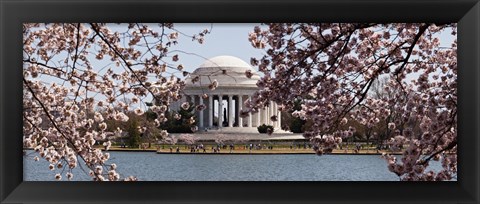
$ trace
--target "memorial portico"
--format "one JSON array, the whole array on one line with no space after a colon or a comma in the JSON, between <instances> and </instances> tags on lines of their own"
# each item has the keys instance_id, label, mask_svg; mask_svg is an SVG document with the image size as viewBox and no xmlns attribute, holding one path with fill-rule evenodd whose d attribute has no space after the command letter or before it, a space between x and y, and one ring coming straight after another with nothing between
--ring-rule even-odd
<instances>
[{"instance_id":1,"label":"memorial portico","mask_svg":"<svg viewBox=\"0 0 480 204\"><path fill-rule=\"evenodd\" d=\"M242 132L257 132L257 127L263 124L271 125L276 129L280 128L280 113L277 106L274 102L270 102L269 106L256 113L248 113L248 116L242 118L240 112L245 108L245 101L251 100L252 96L258 89L256 84L260 77L247 63L238 58L230 56L219 56L207 60L194 71L185 79L186 85L184 91L185 96L176 104L172 106L178 108L180 104L186 101L191 102L195 105L205 105L205 109L196 112L197 124L200 131L215 131L228 130ZM208 87L215 79L219 84L214 90L210 90ZM249 79L245 73L249 69L252 75ZM279 120L273 121L269 118L275 115Z\"/></svg>"}]
</instances>

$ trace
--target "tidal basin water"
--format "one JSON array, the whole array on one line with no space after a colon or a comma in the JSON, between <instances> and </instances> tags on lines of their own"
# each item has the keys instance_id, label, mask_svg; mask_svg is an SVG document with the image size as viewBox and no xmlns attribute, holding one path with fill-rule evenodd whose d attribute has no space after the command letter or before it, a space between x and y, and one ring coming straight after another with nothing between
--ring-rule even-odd
<instances>
[{"instance_id":1,"label":"tidal basin water","mask_svg":"<svg viewBox=\"0 0 480 204\"><path fill-rule=\"evenodd\" d=\"M132 175L143 181L398 181L398 177L387 170L385 161L377 155L331 155L317 156L313 154L303 155L235 155L193 154L157 154L153 152L110 152L111 156L109 161L118 165L118 171L122 177ZM42 159L34 161L35 152L27 151L28 156L24 158L24 181L53 181L56 173L62 174L62 180L66 180L66 170L62 173L62 169L48 170L49 163ZM81 168L75 168L73 181L90 181L91 179L88 175L88 170L84 168L87 173L83 172ZM436 162L430 165L430 169L441 169L440 163Z\"/></svg>"}]
</instances>

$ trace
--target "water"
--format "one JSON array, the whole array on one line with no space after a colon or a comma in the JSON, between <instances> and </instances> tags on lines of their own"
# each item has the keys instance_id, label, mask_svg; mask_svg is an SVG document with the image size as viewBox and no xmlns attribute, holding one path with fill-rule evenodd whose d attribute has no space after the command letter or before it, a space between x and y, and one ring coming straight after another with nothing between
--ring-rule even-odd
<instances>
[{"instance_id":1,"label":"water","mask_svg":"<svg viewBox=\"0 0 480 204\"><path fill-rule=\"evenodd\" d=\"M309 155L221 155L185 154L181 155L173 154L157 154L153 152L110 152L111 157L109 161L118 165L118 171L122 177L132 175L143 181L399 181L398 177L387 170L385 161L377 155L327 155L321 156ZM24 181L53 181L55 173L61 173L64 181L66 171L58 170L50 171L48 167L49 163L42 159L38 161L33 161L34 152L28 152L30 156L24 158ZM89 181L92 179L80 168L75 168L73 181ZM431 164L431 169L441 169L439 162Z\"/></svg>"}]
</instances>

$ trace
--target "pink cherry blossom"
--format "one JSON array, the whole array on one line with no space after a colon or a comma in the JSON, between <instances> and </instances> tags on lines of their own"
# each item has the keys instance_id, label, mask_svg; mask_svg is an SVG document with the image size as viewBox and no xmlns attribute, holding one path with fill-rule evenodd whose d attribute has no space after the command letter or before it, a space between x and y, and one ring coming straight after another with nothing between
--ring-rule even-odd
<instances>
[{"instance_id":1,"label":"pink cherry blossom","mask_svg":"<svg viewBox=\"0 0 480 204\"><path fill-rule=\"evenodd\" d=\"M260 90L255 93L251 100L246 101L247 112L253 112L266 106L272 100L286 111L293 111L292 116L313 122L303 135L313 144L315 152L319 155L331 152L341 141L333 138L351 137L356 131L347 125L350 123L358 123L364 127L366 133L373 135L378 142L389 143L393 151L403 151L402 159L396 160L387 154L387 169L399 176L401 180L450 180L456 173L456 162L451 162L446 155L456 155L457 145L457 43L456 39L450 46L441 46L437 35L450 29L455 36L457 24L407 23L378 24L374 23L272 23L256 28L248 35L248 39L253 47L264 50L266 54L260 59L251 58L251 62L263 75L257 84ZM425 172L424 170L431 160L438 160L444 163L442 172ZM295 100L301 100L301 110L293 110Z\"/></svg>"},{"instance_id":2,"label":"pink cherry blossom","mask_svg":"<svg viewBox=\"0 0 480 204\"><path fill-rule=\"evenodd\" d=\"M157 125L166 121L165 113L171 103L180 99L185 83L170 72L184 69L179 54L171 54L170 49L177 45L179 33L172 24L165 23L157 24L146 24L136 23L115 25L100 23L24 23L23 28L24 56L23 83L24 93L23 98L24 148L34 148L37 155L34 160L44 159L50 163L49 169L61 168L65 164L69 170L66 176L70 181L73 176L72 169L77 168L80 162L90 169L92 179L96 181L115 181L119 180L136 181L135 177L120 178L120 174L108 166L110 155L94 145L101 141L107 151L111 146L110 136L122 137L122 130L118 128L109 133L106 120L115 120L119 122L128 122L130 112L140 115L144 114L143 105L148 96L162 103L152 109L157 115ZM201 43L210 30L202 30L194 39ZM146 127L138 127L141 132L147 134L151 131ZM54 177L59 181L62 175L58 174ZM164 60L173 60L172 65ZM162 132L161 136L167 137L167 133Z\"/></svg>"}]
</instances>

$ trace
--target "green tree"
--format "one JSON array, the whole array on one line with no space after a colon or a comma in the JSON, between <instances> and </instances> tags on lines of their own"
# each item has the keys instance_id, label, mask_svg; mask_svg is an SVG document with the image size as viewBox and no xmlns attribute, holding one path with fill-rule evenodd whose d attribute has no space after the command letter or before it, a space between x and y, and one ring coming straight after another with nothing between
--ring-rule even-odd
<instances>
[{"instance_id":1,"label":"green tree","mask_svg":"<svg viewBox=\"0 0 480 204\"><path fill-rule=\"evenodd\" d=\"M292 119L290 123L290 131L294 133L303 133L304 131L304 129L302 128L306 122L306 121L296 117L292 117Z\"/></svg>"},{"instance_id":2,"label":"green tree","mask_svg":"<svg viewBox=\"0 0 480 204\"><path fill-rule=\"evenodd\" d=\"M289 126L290 131L294 133L303 133L305 129L304 126L305 125L307 121L297 117L293 117L292 114L294 111L298 111L301 110L301 100L295 100L293 110L288 112Z\"/></svg>"},{"instance_id":3,"label":"green tree","mask_svg":"<svg viewBox=\"0 0 480 204\"><path fill-rule=\"evenodd\" d=\"M193 123L190 122L190 118L195 119L194 111L195 107L192 103L190 103L190 107L186 110L182 109L184 108L180 108L180 110L176 111L171 111L167 113L166 113L165 117L167 118L167 122L163 123L160 127L162 129L166 130L170 133L193 133L192 128L194 126L197 124L197 120ZM175 117L176 114L179 114L181 118L177 120Z\"/></svg>"},{"instance_id":4,"label":"green tree","mask_svg":"<svg viewBox=\"0 0 480 204\"><path fill-rule=\"evenodd\" d=\"M140 142L140 133L138 129L138 122L139 121L130 119L128 124L127 131L129 136L129 140L128 140L130 148L134 148L138 146Z\"/></svg>"}]
</instances>

